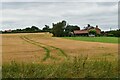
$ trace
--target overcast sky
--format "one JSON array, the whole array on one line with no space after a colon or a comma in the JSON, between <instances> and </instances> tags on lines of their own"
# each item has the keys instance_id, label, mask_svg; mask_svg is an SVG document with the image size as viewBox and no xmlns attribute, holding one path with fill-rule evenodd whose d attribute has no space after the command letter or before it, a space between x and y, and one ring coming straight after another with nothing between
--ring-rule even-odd
<instances>
[{"instance_id":1,"label":"overcast sky","mask_svg":"<svg viewBox=\"0 0 120 80\"><path fill-rule=\"evenodd\" d=\"M0 0L3 2L118 2L120 0Z\"/></svg>"},{"instance_id":2,"label":"overcast sky","mask_svg":"<svg viewBox=\"0 0 120 80\"><path fill-rule=\"evenodd\" d=\"M2 15L0 18L1 18L0 22L2 22L2 24L0 24L1 27L2 25L2 30L11 29L24 28L33 26L33 25L38 27L41 29L45 26L43 25L48 25L51 27L52 27L52 23L55 23L64 20L66 20L68 24L76 25L80 26L81 29L88 24L90 24L93 26L97 25L103 30L110 30L110 28L113 29L118 29L118 4L117 0L114 0L114 2L75 2L77 1L71 2L74 0L72 0L68 2L68 0L59 2L52 0L50 1L52 2L41 2L36 2L39 0L34 0L34 2L30 1L32 2L24 2L15 2L15 0L4 0L2 3L2 9L0 9L1 13L2 11ZM86 1L88 0L84 0ZM101 0L97 0L99 1ZM4 2L5 1L7 2Z\"/></svg>"}]
</instances>

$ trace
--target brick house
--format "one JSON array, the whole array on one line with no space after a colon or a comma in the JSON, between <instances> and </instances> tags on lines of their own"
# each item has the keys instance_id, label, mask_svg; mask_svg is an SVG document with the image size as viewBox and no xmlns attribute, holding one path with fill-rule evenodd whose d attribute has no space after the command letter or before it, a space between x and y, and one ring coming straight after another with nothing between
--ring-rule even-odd
<instances>
[{"instance_id":1,"label":"brick house","mask_svg":"<svg viewBox=\"0 0 120 80\"><path fill-rule=\"evenodd\" d=\"M96 27L91 26L88 24L89 25L82 30L74 30L73 33L74 35L81 36L90 36L89 31L91 30L95 30L96 32L96 34L101 34L101 30L98 26L97 24ZM95 35L94 34L94 36L95 36Z\"/></svg>"}]
</instances>

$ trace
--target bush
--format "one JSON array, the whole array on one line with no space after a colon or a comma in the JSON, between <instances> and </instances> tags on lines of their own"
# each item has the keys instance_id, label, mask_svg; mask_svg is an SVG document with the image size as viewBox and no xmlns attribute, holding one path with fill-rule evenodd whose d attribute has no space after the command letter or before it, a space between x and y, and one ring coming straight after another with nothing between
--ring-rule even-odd
<instances>
[{"instance_id":1,"label":"bush","mask_svg":"<svg viewBox=\"0 0 120 80\"><path fill-rule=\"evenodd\" d=\"M89 34L97 35L96 34L96 30L89 30Z\"/></svg>"}]
</instances>

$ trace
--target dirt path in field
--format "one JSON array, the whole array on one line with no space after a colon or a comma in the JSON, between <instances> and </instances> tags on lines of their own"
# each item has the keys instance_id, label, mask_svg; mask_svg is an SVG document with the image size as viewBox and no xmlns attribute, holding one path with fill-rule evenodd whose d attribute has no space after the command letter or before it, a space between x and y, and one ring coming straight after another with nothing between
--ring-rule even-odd
<instances>
[{"instance_id":1,"label":"dirt path in field","mask_svg":"<svg viewBox=\"0 0 120 80\"><path fill-rule=\"evenodd\" d=\"M31 44L35 45L44 49L46 53L43 59L41 60L45 61L50 58L51 59L59 60L60 58L57 57L60 56L66 58L67 58L67 56L63 50L59 48L45 44L38 42L35 41L27 37L27 35L25 36L20 36L20 38ZM56 53L57 55L58 56L55 55Z\"/></svg>"}]
</instances>

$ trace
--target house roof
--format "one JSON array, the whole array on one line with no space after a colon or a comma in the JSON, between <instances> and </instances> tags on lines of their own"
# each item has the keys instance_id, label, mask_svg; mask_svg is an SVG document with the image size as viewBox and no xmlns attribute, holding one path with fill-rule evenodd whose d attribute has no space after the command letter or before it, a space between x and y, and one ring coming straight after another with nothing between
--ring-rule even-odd
<instances>
[{"instance_id":1,"label":"house roof","mask_svg":"<svg viewBox=\"0 0 120 80\"><path fill-rule=\"evenodd\" d=\"M96 28L94 29L98 30L100 30L102 29Z\"/></svg>"},{"instance_id":2,"label":"house roof","mask_svg":"<svg viewBox=\"0 0 120 80\"><path fill-rule=\"evenodd\" d=\"M86 28L82 30L85 30L94 29L94 27L92 26L88 26L90 27L84 27Z\"/></svg>"},{"instance_id":3,"label":"house roof","mask_svg":"<svg viewBox=\"0 0 120 80\"><path fill-rule=\"evenodd\" d=\"M90 26L88 27L84 28L86 29L80 30L76 30L75 29L74 34L88 34L90 29L91 31L92 29L96 30L96 32L100 34L100 30L101 31L98 27L99 26L93 27L94 26Z\"/></svg>"},{"instance_id":4,"label":"house roof","mask_svg":"<svg viewBox=\"0 0 120 80\"><path fill-rule=\"evenodd\" d=\"M74 34L85 34L89 32L86 30L76 30L75 29Z\"/></svg>"},{"instance_id":5,"label":"house roof","mask_svg":"<svg viewBox=\"0 0 120 80\"><path fill-rule=\"evenodd\" d=\"M94 29L101 30L97 27L89 26L91 27L87 27L84 29L82 30L87 30Z\"/></svg>"}]
</instances>

